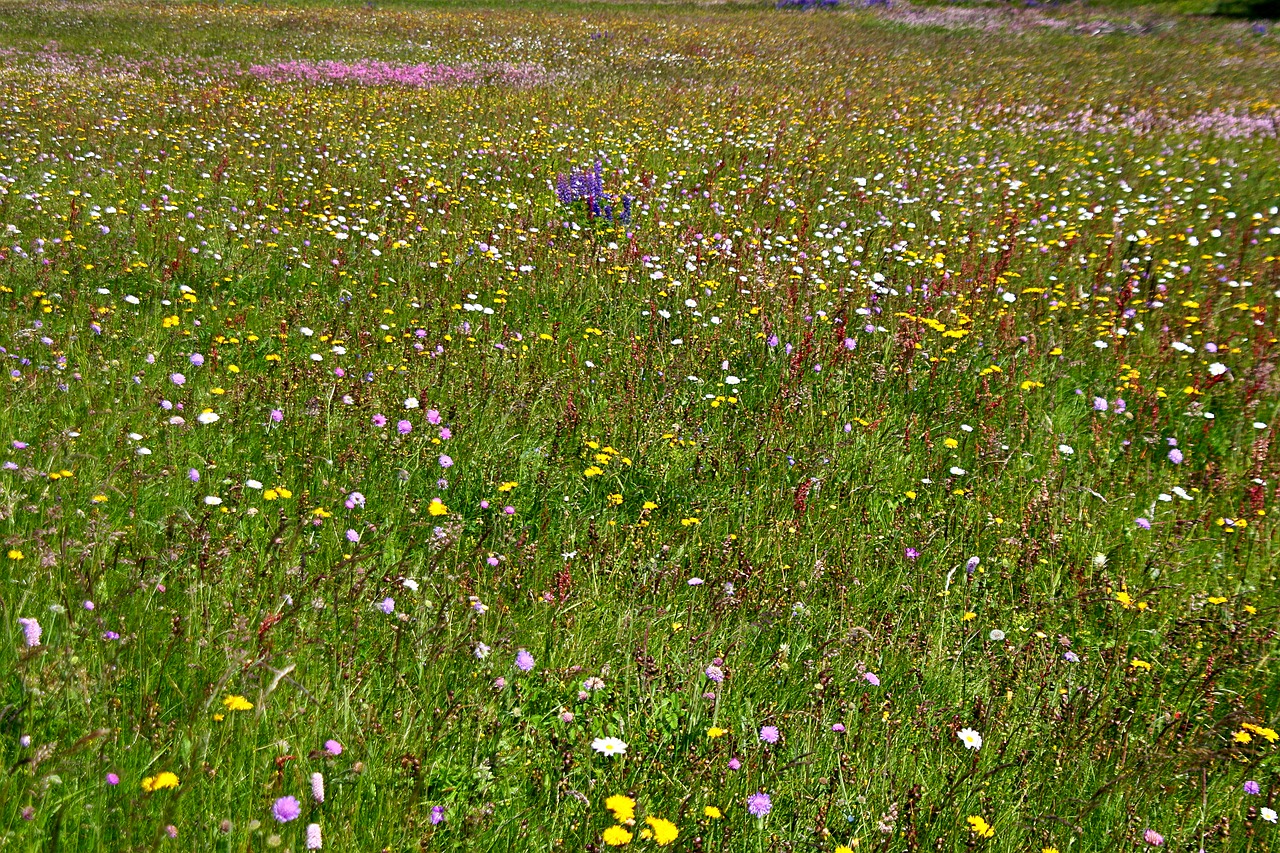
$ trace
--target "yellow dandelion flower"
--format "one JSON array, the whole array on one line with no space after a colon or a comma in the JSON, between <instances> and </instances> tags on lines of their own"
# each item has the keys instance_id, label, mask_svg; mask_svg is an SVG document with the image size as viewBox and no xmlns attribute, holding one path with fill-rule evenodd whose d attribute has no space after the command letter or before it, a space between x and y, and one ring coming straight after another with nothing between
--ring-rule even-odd
<instances>
[{"instance_id":1,"label":"yellow dandelion flower","mask_svg":"<svg viewBox=\"0 0 1280 853\"><path fill-rule=\"evenodd\" d=\"M605 803L605 807L612 812L616 820L620 822L624 822L634 817L634 810L636 803L634 799L623 795L614 795L606 799Z\"/></svg>"},{"instance_id":2,"label":"yellow dandelion flower","mask_svg":"<svg viewBox=\"0 0 1280 853\"><path fill-rule=\"evenodd\" d=\"M714 819L719 819L723 817L721 810L714 806L708 806L704 807L704 815L709 818Z\"/></svg>"},{"instance_id":3,"label":"yellow dandelion flower","mask_svg":"<svg viewBox=\"0 0 1280 853\"><path fill-rule=\"evenodd\" d=\"M442 502L439 498L433 498L428 508L429 515L434 516L441 516L445 515L449 512L447 505Z\"/></svg>"},{"instance_id":4,"label":"yellow dandelion flower","mask_svg":"<svg viewBox=\"0 0 1280 853\"><path fill-rule=\"evenodd\" d=\"M606 845L615 847L624 846L630 843L634 835L622 826L616 825L610 827L603 832L602 839Z\"/></svg>"},{"instance_id":5,"label":"yellow dandelion flower","mask_svg":"<svg viewBox=\"0 0 1280 853\"><path fill-rule=\"evenodd\" d=\"M708 738L715 739L727 734L727 730L713 725L706 730L706 735Z\"/></svg>"},{"instance_id":6,"label":"yellow dandelion flower","mask_svg":"<svg viewBox=\"0 0 1280 853\"><path fill-rule=\"evenodd\" d=\"M676 840L679 834L678 829L675 824L665 819L653 817L647 817L646 821L652 829L652 836L655 843L659 846L665 846L670 844Z\"/></svg>"},{"instance_id":7,"label":"yellow dandelion flower","mask_svg":"<svg viewBox=\"0 0 1280 853\"><path fill-rule=\"evenodd\" d=\"M179 778L173 773L168 771L164 771L155 776L146 777L142 781L141 785L144 791L148 792L152 792L170 788L175 788L179 786Z\"/></svg>"},{"instance_id":8,"label":"yellow dandelion flower","mask_svg":"<svg viewBox=\"0 0 1280 853\"><path fill-rule=\"evenodd\" d=\"M994 836L994 828L980 816L970 816L966 819L972 832L979 837L984 838L990 838Z\"/></svg>"},{"instance_id":9,"label":"yellow dandelion flower","mask_svg":"<svg viewBox=\"0 0 1280 853\"><path fill-rule=\"evenodd\" d=\"M243 696L239 695L228 695L223 699L223 704L228 710L235 711L246 711L251 709L255 706Z\"/></svg>"}]
</instances>

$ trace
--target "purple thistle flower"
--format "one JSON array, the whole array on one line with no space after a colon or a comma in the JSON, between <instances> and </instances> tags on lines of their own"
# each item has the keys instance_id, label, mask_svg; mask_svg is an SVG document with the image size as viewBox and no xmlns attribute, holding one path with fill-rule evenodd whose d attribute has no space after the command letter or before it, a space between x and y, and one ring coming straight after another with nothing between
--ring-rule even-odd
<instances>
[{"instance_id":1,"label":"purple thistle flower","mask_svg":"<svg viewBox=\"0 0 1280 853\"><path fill-rule=\"evenodd\" d=\"M516 656L515 664L517 668L523 672L529 672L533 670L535 665L535 659L526 649L520 649Z\"/></svg>"},{"instance_id":2,"label":"purple thistle flower","mask_svg":"<svg viewBox=\"0 0 1280 853\"><path fill-rule=\"evenodd\" d=\"M749 796L746 802L748 811L753 817L761 818L769 814L772 808L772 804L770 796L763 792L758 792Z\"/></svg>"},{"instance_id":3,"label":"purple thistle flower","mask_svg":"<svg viewBox=\"0 0 1280 853\"><path fill-rule=\"evenodd\" d=\"M741 762L736 756L731 758L727 765L729 769L735 771L741 769Z\"/></svg>"},{"instance_id":4,"label":"purple thistle flower","mask_svg":"<svg viewBox=\"0 0 1280 853\"><path fill-rule=\"evenodd\" d=\"M333 739L325 740L324 746L324 750L330 755L335 757L341 755L343 751L343 747L341 743Z\"/></svg>"},{"instance_id":5,"label":"purple thistle flower","mask_svg":"<svg viewBox=\"0 0 1280 853\"><path fill-rule=\"evenodd\" d=\"M278 409L272 409L270 413L270 420L275 423L279 423L282 422L284 415L282 410Z\"/></svg>"},{"instance_id":6,"label":"purple thistle flower","mask_svg":"<svg viewBox=\"0 0 1280 853\"><path fill-rule=\"evenodd\" d=\"M18 620L24 634L24 638L25 642L28 647L35 647L40 645L42 633L42 628L36 618L25 617Z\"/></svg>"},{"instance_id":7,"label":"purple thistle flower","mask_svg":"<svg viewBox=\"0 0 1280 853\"><path fill-rule=\"evenodd\" d=\"M272 808L273 815L278 822L282 823L286 823L295 819L301 815L301 806L298 800L292 796L285 796L276 800Z\"/></svg>"},{"instance_id":8,"label":"purple thistle flower","mask_svg":"<svg viewBox=\"0 0 1280 853\"><path fill-rule=\"evenodd\" d=\"M171 374L170 379L173 384L180 386L185 384L186 380L185 376L183 374L174 372L176 373Z\"/></svg>"}]
</instances>

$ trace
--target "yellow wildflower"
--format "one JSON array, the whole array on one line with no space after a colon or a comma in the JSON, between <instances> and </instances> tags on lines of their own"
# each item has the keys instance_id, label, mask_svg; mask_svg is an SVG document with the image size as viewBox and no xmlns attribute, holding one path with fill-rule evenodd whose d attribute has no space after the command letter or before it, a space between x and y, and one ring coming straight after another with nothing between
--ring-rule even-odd
<instances>
[{"instance_id":1,"label":"yellow wildflower","mask_svg":"<svg viewBox=\"0 0 1280 853\"><path fill-rule=\"evenodd\" d=\"M612 812L616 820L620 822L624 822L634 817L635 800L623 795L614 795L606 799L605 804L606 808Z\"/></svg>"},{"instance_id":2,"label":"yellow wildflower","mask_svg":"<svg viewBox=\"0 0 1280 853\"><path fill-rule=\"evenodd\" d=\"M967 821L972 832L979 837L984 838L990 838L994 836L994 828L989 824L981 816L968 816Z\"/></svg>"},{"instance_id":3,"label":"yellow wildflower","mask_svg":"<svg viewBox=\"0 0 1280 853\"><path fill-rule=\"evenodd\" d=\"M141 786L145 792L152 792L162 790L168 788L176 788L179 784L179 778L173 773L168 771L164 771L153 777L147 777L142 780Z\"/></svg>"},{"instance_id":4,"label":"yellow wildflower","mask_svg":"<svg viewBox=\"0 0 1280 853\"><path fill-rule=\"evenodd\" d=\"M442 516L448 513L448 507L438 498L433 498L428 508L429 515L434 516Z\"/></svg>"},{"instance_id":5,"label":"yellow wildflower","mask_svg":"<svg viewBox=\"0 0 1280 853\"><path fill-rule=\"evenodd\" d=\"M675 841L679 834L678 828L671 822L661 818L651 817L647 817L646 821L652 829L652 836L655 843L660 846L665 846Z\"/></svg>"},{"instance_id":6,"label":"yellow wildflower","mask_svg":"<svg viewBox=\"0 0 1280 853\"><path fill-rule=\"evenodd\" d=\"M239 695L229 695L224 698L223 703L228 710L235 711L246 711L251 709L255 706L243 696Z\"/></svg>"},{"instance_id":7,"label":"yellow wildflower","mask_svg":"<svg viewBox=\"0 0 1280 853\"><path fill-rule=\"evenodd\" d=\"M621 826L615 825L605 830L602 835L602 839L606 845L617 847L627 845L633 838L633 834Z\"/></svg>"}]
</instances>

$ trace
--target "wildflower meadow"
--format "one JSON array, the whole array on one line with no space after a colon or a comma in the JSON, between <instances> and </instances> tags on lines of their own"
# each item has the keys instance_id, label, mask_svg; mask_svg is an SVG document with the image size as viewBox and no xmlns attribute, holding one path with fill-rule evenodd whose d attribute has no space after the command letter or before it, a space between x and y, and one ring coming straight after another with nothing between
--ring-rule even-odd
<instances>
[{"instance_id":1,"label":"wildflower meadow","mask_svg":"<svg viewBox=\"0 0 1280 853\"><path fill-rule=\"evenodd\" d=\"M196 2L0 0L0 851L796 851L1264 851L1280 849L1280 590L1276 578L1280 460L1280 32L1271 23L1110 6L883 2Z\"/></svg>"}]
</instances>

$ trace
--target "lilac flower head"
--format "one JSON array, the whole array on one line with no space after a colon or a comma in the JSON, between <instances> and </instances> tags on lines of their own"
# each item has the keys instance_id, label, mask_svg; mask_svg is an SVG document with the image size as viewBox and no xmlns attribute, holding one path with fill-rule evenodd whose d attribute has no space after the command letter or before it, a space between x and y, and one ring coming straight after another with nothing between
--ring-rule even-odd
<instances>
[{"instance_id":1,"label":"lilac flower head","mask_svg":"<svg viewBox=\"0 0 1280 853\"><path fill-rule=\"evenodd\" d=\"M190 354L189 360L192 365L197 367L202 366L205 362L204 356L198 352Z\"/></svg>"},{"instance_id":2,"label":"lilac flower head","mask_svg":"<svg viewBox=\"0 0 1280 853\"><path fill-rule=\"evenodd\" d=\"M832 732L837 733L843 733L846 731L846 727L841 723L834 723L831 728Z\"/></svg>"},{"instance_id":3,"label":"lilac flower head","mask_svg":"<svg viewBox=\"0 0 1280 853\"><path fill-rule=\"evenodd\" d=\"M1126 411L1127 407L1126 401L1122 398L1117 398L1112 404L1114 409L1117 414L1122 414Z\"/></svg>"},{"instance_id":4,"label":"lilac flower head","mask_svg":"<svg viewBox=\"0 0 1280 853\"><path fill-rule=\"evenodd\" d=\"M1108 407L1108 401L1104 398L1095 396L1093 399L1093 408L1095 411L1102 412L1107 411Z\"/></svg>"},{"instance_id":5,"label":"lilac flower head","mask_svg":"<svg viewBox=\"0 0 1280 853\"><path fill-rule=\"evenodd\" d=\"M1168 456L1169 461L1176 465L1181 464L1184 459L1183 453L1176 447L1169 451Z\"/></svg>"},{"instance_id":6,"label":"lilac flower head","mask_svg":"<svg viewBox=\"0 0 1280 853\"><path fill-rule=\"evenodd\" d=\"M42 628L36 618L25 617L18 620L24 634L24 638L25 642L28 647L35 647L40 645L42 633Z\"/></svg>"},{"instance_id":7,"label":"lilac flower head","mask_svg":"<svg viewBox=\"0 0 1280 853\"><path fill-rule=\"evenodd\" d=\"M771 798L767 793L760 792L750 795L747 799L747 808L749 813L754 817L761 818L769 814L772 808Z\"/></svg>"},{"instance_id":8,"label":"lilac flower head","mask_svg":"<svg viewBox=\"0 0 1280 853\"><path fill-rule=\"evenodd\" d=\"M335 757L341 755L343 751L343 747L341 743L333 739L325 740L324 746L324 750L330 755Z\"/></svg>"},{"instance_id":9,"label":"lilac flower head","mask_svg":"<svg viewBox=\"0 0 1280 853\"><path fill-rule=\"evenodd\" d=\"M920 552L916 549L908 546L905 550L905 555L908 559L915 560L920 556Z\"/></svg>"},{"instance_id":10,"label":"lilac flower head","mask_svg":"<svg viewBox=\"0 0 1280 853\"><path fill-rule=\"evenodd\" d=\"M453 466L454 463L451 457L445 454L441 454L439 457L438 462L442 469L447 469Z\"/></svg>"},{"instance_id":11,"label":"lilac flower head","mask_svg":"<svg viewBox=\"0 0 1280 853\"><path fill-rule=\"evenodd\" d=\"M372 416L371 421L374 426L380 428L385 427L387 423L387 418L381 414L376 414Z\"/></svg>"},{"instance_id":12,"label":"lilac flower head","mask_svg":"<svg viewBox=\"0 0 1280 853\"><path fill-rule=\"evenodd\" d=\"M272 808L273 815L278 822L282 823L286 823L295 819L301 815L301 806L298 800L292 796L285 796L276 800Z\"/></svg>"},{"instance_id":13,"label":"lilac flower head","mask_svg":"<svg viewBox=\"0 0 1280 853\"><path fill-rule=\"evenodd\" d=\"M442 427L440 430L440 436L441 440L448 440L452 438L452 434L451 430L447 427Z\"/></svg>"},{"instance_id":14,"label":"lilac flower head","mask_svg":"<svg viewBox=\"0 0 1280 853\"><path fill-rule=\"evenodd\" d=\"M284 415L282 410L278 409L272 409L270 413L270 420L275 423L279 423L282 422Z\"/></svg>"},{"instance_id":15,"label":"lilac flower head","mask_svg":"<svg viewBox=\"0 0 1280 853\"><path fill-rule=\"evenodd\" d=\"M1250 780L1243 783L1243 789L1246 794L1253 795L1260 795L1260 784L1256 781Z\"/></svg>"},{"instance_id":16,"label":"lilac flower head","mask_svg":"<svg viewBox=\"0 0 1280 853\"><path fill-rule=\"evenodd\" d=\"M412 425L410 421L406 420L400 420L397 424L398 432L402 435L409 434L412 430Z\"/></svg>"},{"instance_id":17,"label":"lilac flower head","mask_svg":"<svg viewBox=\"0 0 1280 853\"><path fill-rule=\"evenodd\" d=\"M116 773L112 772L108 772L105 777L108 784L113 785L113 786L119 784L119 777Z\"/></svg>"},{"instance_id":18,"label":"lilac flower head","mask_svg":"<svg viewBox=\"0 0 1280 853\"><path fill-rule=\"evenodd\" d=\"M1139 517L1135 519L1135 524L1139 527L1145 530L1151 530L1151 522L1147 518L1143 517Z\"/></svg>"},{"instance_id":19,"label":"lilac flower head","mask_svg":"<svg viewBox=\"0 0 1280 853\"><path fill-rule=\"evenodd\" d=\"M395 606L394 598L388 597L377 604L377 607L385 614L390 614L394 612Z\"/></svg>"},{"instance_id":20,"label":"lilac flower head","mask_svg":"<svg viewBox=\"0 0 1280 853\"><path fill-rule=\"evenodd\" d=\"M1072 651L1068 651L1063 654L1063 659L1068 662L1073 663L1078 663L1080 659L1076 653Z\"/></svg>"},{"instance_id":21,"label":"lilac flower head","mask_svg":"<svg viewBox=\"0 0 1280 853\"><path fill-rule=\"evenodd\" d=\"M526 650L520 649L517 654L515 662L516 667L523 672L529 672L533 670L535 665L535 658Z\"/></svg>"},{"instance_id":22,"label":"lilac flower head","mask_svg":"<svg viewBox=\"0 0 1280 853\"><path fill-rule=\"evenodd\" d=\"M880 680L876 674L871 672L867 672L862 676L867 682L873 686L880 686Z\"/></svg>"},{"instance_id":23,"label":"lilac flower head","mask_svg":"<svg viewBox=\"0 0 1280 853\"><path fill-rule=\"evenodd\" d=\"M710 680L717 683L723 682L725 675L723 671L719 666L711 665L706 668L705 673L706 677Z\"/></svg>"},{"instance_id":24,"label":"lilac flower head","mask_svg":"<svg viewBox=\"0 0 1280 853\"><path fill-rule=\"evenodd\" d=\"M432 807L430 818L431 822L434 826L444 821L444 806L437 805Z\"/></svg>"},{"instance_id":25,"label":"lilac flower head","mask_svg":"<svg viewBox=\"0 0 1280 853\"><path fill-rule=\"evenodd\" d=\"M322 849L322 836L320 824L312 823L306 827L306 850L318 850Z\"/></svg>"},{"instance_id":26,"label":"lilac flower head","mask_svg":"<svg viewBox=\"0 0 1280 853\"><path fill-rule=\"evenodd\" d=\"M188 479L193 483L198 483L200 480L200 472L194 468L190 468L188 474Z\"/></svg>"},{"instance_id":27,"label":"lilac flower head","mask_svg":"<svg viewBox=\"0 0 1280 853\"><path fill-rule=\"evenodd\" d=\"M364 495L357 491L352 491L343 502L347 509L354 509L357 507L364 508L366 504L366 499Z\"/></svg>"},{"instance_id":28,"label":"lilac flower head","mask_svg":"<svg viewBox=\"0 0 1280 853\"><path fill-rule=\"evenodd\" d=\"M741 768L741 763L735 755L728 763L728 768L735 771Z\"/></svg>"},{"instance_id":29,"label":"lilac flower head","mask_svg":"<svg viewBox=\"0 0 1280 853\"><path fill-rule=\"evenodd\" d=\"M966 564L966 572L968 575L972 575L981 562L979 557L974 556L969 558Z\"/></svg>"},{"instance_id":30,"label":"lilac flower head","mask_svg":"<svg viewBox=\"0 0 1280 853\"><path fill-rule=\"evenodd\" d=\"M1165 838L1159 833L1152 829L1149 828L1144 831L1144 841L1151 846L1163 846Z\"/></svg>"},{"instance_id":31,"label":"lilac flower head","mask_svg":"<svg viewBox=\"0 0 1280 853\"><path fill-rule=\"evenodd\" d=\"M779 741L780 734L777 727L768 725L761 728L759 734L759 739L763 742L771 744L775 744Z\"/></svg>"},{"instance_id":32,"label":"lilac flower head","mask_svg":"<svg viewBox=\"0 0 1280 853\"><path fill-rule=\"evenodd\" d=\"M185 384L186 378L183 374L174 372L176 373L171 374L170 379L173 384L180 386Z\"/></svg>"},{"instance_id":33,"label":"lilac flower head","mask_svg":"<svg viewBox=\"0 0 1280 853\"><path fill-rule=\"evenodd\" d=\"M429 409L426 414L427 420L431 425L439 425L441 422L441 416L439 411L434 409Z\"/></svg>"}]
</instances>

